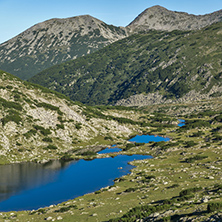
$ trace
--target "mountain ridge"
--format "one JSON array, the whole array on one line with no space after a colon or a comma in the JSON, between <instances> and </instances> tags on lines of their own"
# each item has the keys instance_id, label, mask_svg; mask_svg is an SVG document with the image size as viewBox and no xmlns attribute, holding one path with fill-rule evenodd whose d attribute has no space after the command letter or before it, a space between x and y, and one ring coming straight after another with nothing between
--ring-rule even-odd
<instances>
[{"instance_id":1,"label":"mountain ridge","mask_svg":"<svg viewBox=\"0 0 222 222\"><path fill-rule=\"evenodd\" d=\"M100 20L89 15L76 16L67 18L55 18L44 21L35 25L13 38L1 44L0 45L0 68L23 79L28 79L45 69L51 66L89 54L106 46L114 42L127 37L133 34L141 31L158 30L162 30L171 31L177 29L182 29L182 30L190 25L190 29L198 29L203 26L206 26L221 19L222 21L222 10L201 16L190 15L187 13L170 11L160 6L155 6L145 10L126 27L118 27L111 25L109 25ZM153 12L150 16L148 12ZM195 18L196 23L192 22ZM206 20L201 20L202 17Z\"/></svg>"},{"instance_id":2,"label":"mountain ridge","mask_svg":"<svg viewBox=\"0 0 222 222\"><path fill-rule=\"evenodd\" d=\"M184 12L172 11L158 5L156 5L145 10L134 19L127 27L131 29L131 31L141 31L153 29L158 30L172 31L175 30L191 30L200 29L208 25L210 25L216 22L218 22L222 21L222 10L220 10L210 13L202 15L197 15L191 14Z\"/></svg>"},{"instance_id":3,"label":"mountain ridge","mask_svg":"<svg viewBox=\"0 0 222 222\"><path fill-rule=\"evenodd\" d=\"M148 32L135 34L112 44L90 55L52 67L43 71L29 80L30 81L65 94L75 101L79 101L91 105L116 105L149 105L153 103L177 102L185 100L197 100L221 95L222 90L221 85L221 47L222 21L196 31L174 31L170 32L153 30ZM142 96L137 97L135 96L142 94Z\"/></svg>"},{"instance_id":4,"label":"mountain ridge","mask_svg":"<svg viewBox=\"0 0 222 222\"><path fill-rule=\"evenodd\" d=\"M78 16L65 19L51 19L41 23L39 23L26 30L20 34L6 42L0 45L0 65L1 69L5 70L24 79L28 78L44 69L56 64L69 60L74 59L80 56L86 55L111 43L128 36L126 29L109 25L89 15L82 16Z\"/></svg>"}]
</instances>

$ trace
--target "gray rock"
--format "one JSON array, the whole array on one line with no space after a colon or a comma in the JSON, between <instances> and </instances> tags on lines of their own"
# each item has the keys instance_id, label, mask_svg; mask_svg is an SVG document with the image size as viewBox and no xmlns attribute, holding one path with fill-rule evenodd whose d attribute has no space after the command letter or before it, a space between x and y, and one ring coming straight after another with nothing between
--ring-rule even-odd
<instances>
[{"instance_id":1,"label":"gray rock","mask_svg":"<svg viewBox=\"0 0 222 222\"><path fill-rule=\"evenodd\" d=\"M163 30L167 31L178 30L196 30L211 24L215 22L217 22L221 21L222 10L209 14L204 15L200 15L198 16L182 12L178 12L167 10L166 8L159 6L154 6L152 7L147 9L143 12L131 23L130 23L128 27L133 31L141 31L154 29L157 30Z\"/></svg>"},{"instance_id":2,"label":"gray rock","mask_svg":"<svg viewBox=\"0 0 222 222\"><path fill-rule=\"evenodd\" d=\"M207 203L209 200L209 198L207 197L203 197L205 198L202 198L201 202L203 203Z\"/></svg>"}]
</instances>

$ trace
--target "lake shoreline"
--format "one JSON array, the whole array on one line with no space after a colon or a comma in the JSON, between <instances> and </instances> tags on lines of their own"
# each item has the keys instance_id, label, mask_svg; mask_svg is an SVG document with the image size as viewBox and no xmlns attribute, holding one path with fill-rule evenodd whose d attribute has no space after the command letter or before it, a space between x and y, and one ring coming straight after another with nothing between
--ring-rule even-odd
<instances>
[{"instance_id":1,"label":"lake shoreline","mask_svg":"<svg viewBox=\"0 0 222 222\"><path fill-rule=\"evenodd\" d=\"M56 160L52 160L46 161L43 163L38 163L34 162L33 164L38 164L38 166L50 166L51 163L52 165L54 161L59 161L60 165L71 164L72 166L73 161L77 163L80 161L86 161L103 160L111 158L123 158L126 156L131 158L137 158L127 161L127 165L129 165L133 167L137 167L132 163L136 160L144 159L149 159L153 158L153 156L145 154L145 153L140 154L136 154L135 151L133 154L129 151L120 150L119 152L115 152L100 154L97 153L105 149L110 149L110 152L111 150L116 148L111 148L115 145L109 146L103 146L99 145L101 146L91 146L81 150L80 153L78 150L77 153L79 155L84 155L86 152L86 156L82 156L82 158L78 157L72 158L72 156L67 156L67 158L63 158ZM138 140L139 135L135 136L130 140L134 139L138 142L132 142L132 144L137 144L139 148L139 144L147 144L150 142L169 141L170 139L159 136L147 135L146 134L141 136L145 138L146 143L141 143ZM88 155L89 149L91 154L92 150L94 152L98 151L95 155ZM113 177L113 181L117 179L119 177L115 177L114 179ZM26 208L21 210L31 210ZM126 174L131 173L131 168L128 173ZM78 196L85 195L83 194L79 194ZM26 164L26 163L19 163L24 165ZM31 162L26 162L28 163L27 164L31 164ZM122 169L122 167L121 167L117 169ZM57 204L59 203L53 202ZM125 173L123 176L126 175ZM13 165L16 166L16 164ZM134 146L137 147L136 145Z\"/></svg>"}]
</instances>

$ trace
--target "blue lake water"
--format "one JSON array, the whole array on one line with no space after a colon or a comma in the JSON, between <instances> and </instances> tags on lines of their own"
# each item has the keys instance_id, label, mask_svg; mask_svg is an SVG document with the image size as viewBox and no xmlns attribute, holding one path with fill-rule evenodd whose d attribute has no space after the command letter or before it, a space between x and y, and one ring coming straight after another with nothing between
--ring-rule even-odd
<instances>
[{"instance_id":1,"label":"blue lake water","mask_svg":"<svg viewBox=\"0 0 222 222\"><path fill-rule=\"evenodd\" d=\"M89 161L85 160L81 160L73 161L68 163L57 160L46 164L28 163L13 164L0 166L0 211L29 210L36 209L58 203L99 190L103 187L109 186L114 184L114 179L120 177L129 173L133 166L128 164L130 161L148 159L152 156L134 155L129 156L125 155L119 155L113 158L94 159ZM143 143L166 141L171 140L165 137L150 135L138 135L128 141L134 142ZM99 152L100 154L103 153L118 152L122 150L113 145L112 148L108 148Z\"/></svg>"},{"instance_id":2,"label":"blue lake water","mask_svg":"<svg viewBox=\"0 0 222 222\"><path fill-rule=\"evenodd\" d=\"M185 120L181 119L179 119L180 123L179 122L178 126L181 127L185 125Z\"/></svg>"},{"instance_id":3,"label":"blue lake water","mask_svg":"<svg viewBox=\"0 0 222 222\"><path fill-rule=\"evenodd\" d=\"M102 154L113 153L122 151L123 150L117 147L114 148L107 148L103 150L98 152L98 154Z\"/></svg>"},{"instance_id":4,"label":"blue lake water","mask_svg":"<svg viewBox=\"0 0 222 222\"><path fill-rule=\"evenodd\" d=\"M129 140L130 142L145 143L154 142L158 142L165 141L165 142L170 140L170 139L166 137L166 138L164 137L152 135L138 135Z\"/></svg>"},{"instance_id":5,"label":"blue lake water","mask_svg":"<svg viewBox=\"0 0 222 222\"><path fill-rule=\"evenodd\" d=\"M59 161L54 161L47 165L31 163L14 164L2 166L0 166L0 211L23 210L30 210L55 204L101 189L103 187L109 186L114 184L113 180L129 173L133 166L127 163L134 160L141 160L151 158L151 156L135 155L130 156L124 155L119 155L113 158L96 159L89 161L83 160L73 161L68 164L63 164Z\"/></svg>"},{"instance_id":6,"label":"blue lake water","mask_svg":"<svg viewBox=\"0 0 222 222\"><path fill-rule=\"evenodd\" d=\"M117 147L115 146L117 145L113 145L111 148L107 148L98 152L98 154L102 154L113 153L122 151L123 150Z\"/></svg>"}]
</instances>

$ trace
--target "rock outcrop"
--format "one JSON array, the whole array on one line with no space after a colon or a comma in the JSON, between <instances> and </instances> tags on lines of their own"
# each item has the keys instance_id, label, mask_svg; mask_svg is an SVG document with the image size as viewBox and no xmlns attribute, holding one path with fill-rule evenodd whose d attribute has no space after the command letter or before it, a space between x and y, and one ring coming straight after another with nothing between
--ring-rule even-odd
<instances>
[{"instance_id":1,"label":"rock outcrop","mask_svg":"<svg viewBox=\"0 0 222 222\"><path fill-rule=\"evenodd\" d=\"M90 109L79 103L72 102L62 95L41 87L25 82L0 70L0 164L27 161L47 162L50 159L60 159L65 155L64 159L68 159L70 154L79 153L84 148L81 143L92 145L88 149L92 151L104 148L99 146L98 140L105 140L105 137L113 138L129 136L135 127L118 123L115 119L101 118L91 112L100 112L95 108Z\"/></svg>"}]
</instances>

